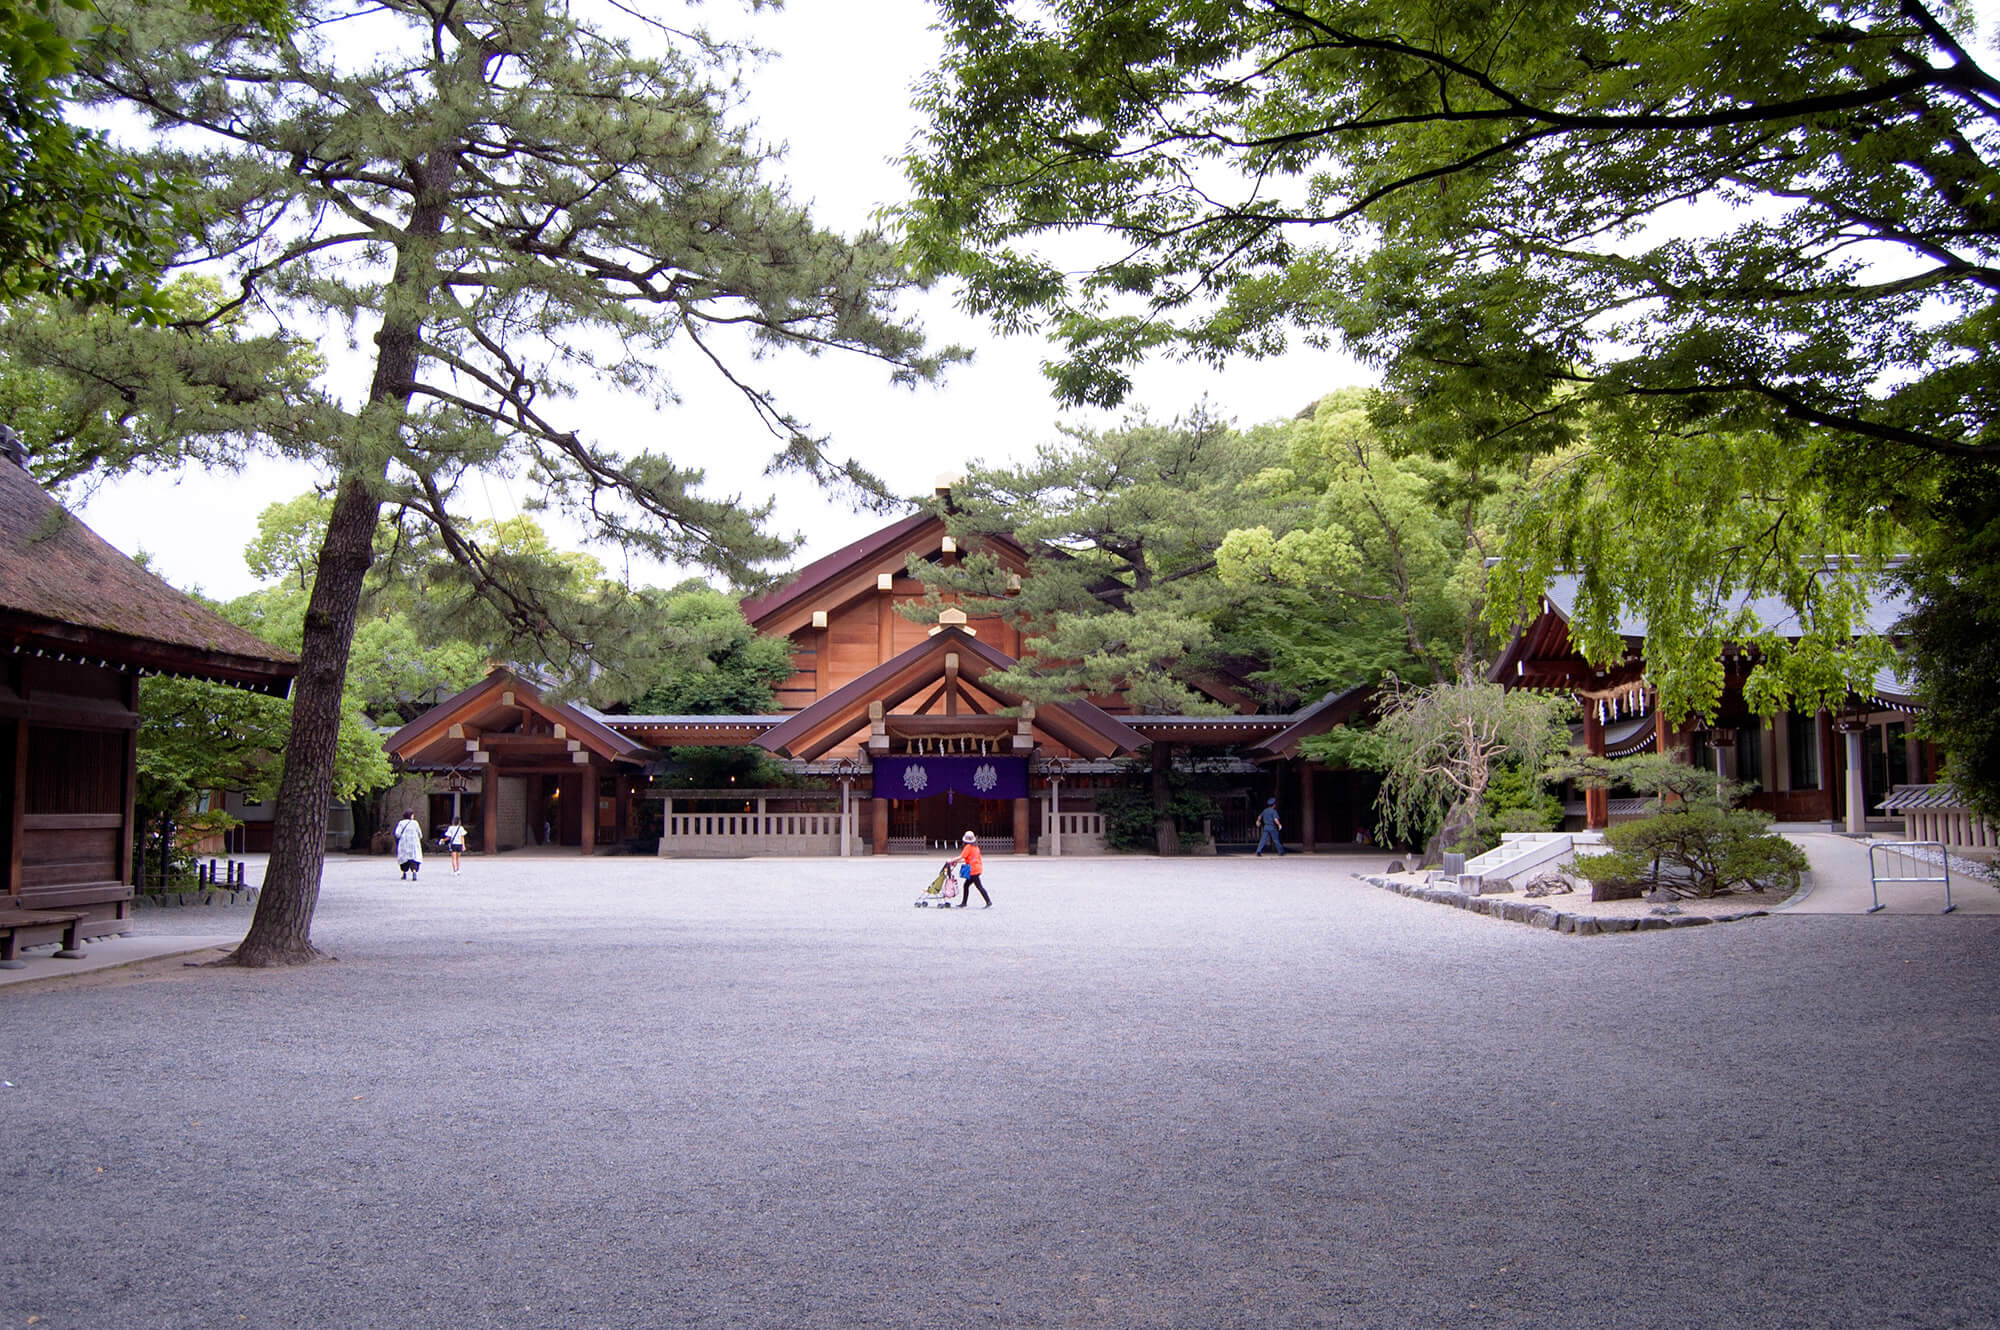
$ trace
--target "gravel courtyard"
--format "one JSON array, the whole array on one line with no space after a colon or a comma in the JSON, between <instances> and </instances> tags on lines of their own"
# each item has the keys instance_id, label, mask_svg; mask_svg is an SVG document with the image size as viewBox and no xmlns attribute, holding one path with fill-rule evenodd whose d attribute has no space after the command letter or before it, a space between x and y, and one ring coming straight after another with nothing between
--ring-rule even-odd
<instances>
[{"instance_id":1,"label":"gravel courtyard","mask_svg":"<svg viewBox=\"0 0 2000 1330\"><path fill-rule=\"evenodd\" d=\"M989 860L992 911L912 909L933 860L667 862L506 857L405 885L387 860L331 860L314 936L338 963L260 974L159 963L0 991L0 1330L259 1327L1172 1327L1989 1327L2000 1322L2000 917L1788 915L1670 932L1571 938L1403 898L1352 880L1379 859ZM248 911L148 915L146 929L242 930Z\"/></svg>"}]
</instances>

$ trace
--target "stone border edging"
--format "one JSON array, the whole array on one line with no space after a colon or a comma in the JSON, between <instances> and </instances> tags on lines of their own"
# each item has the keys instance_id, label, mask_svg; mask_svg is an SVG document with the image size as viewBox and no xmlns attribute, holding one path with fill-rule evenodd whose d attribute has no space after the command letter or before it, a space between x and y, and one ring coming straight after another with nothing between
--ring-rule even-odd
<instances>
[{"instance_id":1,"label":"stone border edging","mask_svg":"<svg viewBox=\"0 0 2000 1330\"><path fill-rule=\"evenodd\" d=\"M1663 930L1732 922L1769 915L1769 910L1758 909L1723 915L1697 915L1691 914L1601 917L1561 911L1540 902L1548 898L1512 899L1496 895L1470 895L1444 887L1411 882L1398 882L1384 876L1355 874L1356 879L1398 894L1530 926L1573 935L1590 935Z\"/></svg>"}]
</instances>

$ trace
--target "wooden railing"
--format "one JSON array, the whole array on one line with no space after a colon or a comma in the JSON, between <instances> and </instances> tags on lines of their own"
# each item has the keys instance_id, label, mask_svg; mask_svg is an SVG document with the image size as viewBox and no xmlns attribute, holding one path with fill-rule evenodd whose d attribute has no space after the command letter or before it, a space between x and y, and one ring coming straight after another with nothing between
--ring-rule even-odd
<instances>
[{"instance_id":1,"label":"wooden railing","mask_svg":"<svg viewBox=\"0 0 2000 1330\"><path fill-rule=\"evenodd\" d=\"M1048 819L1054 823L1053 829L1044 832L1038 844L1038 853L1046 855L1092 855L1105 853L1104 814L1094 811L1073 811L1065 809Z\"/></svg>"},{"instance_id":2,"label":"wooden railing","mask_svg":"<svg viewBox=\"0 0 2000 1330\"><path fill-rule=\"evenodd\" d=\"M663 857L838 856L841 850L841 814L837 809L822 811L724 812L669 812L665 817L659 853ZM850 812L848 829L851 847L859 851L857 828Z\"/></svg>"}]
</instances>

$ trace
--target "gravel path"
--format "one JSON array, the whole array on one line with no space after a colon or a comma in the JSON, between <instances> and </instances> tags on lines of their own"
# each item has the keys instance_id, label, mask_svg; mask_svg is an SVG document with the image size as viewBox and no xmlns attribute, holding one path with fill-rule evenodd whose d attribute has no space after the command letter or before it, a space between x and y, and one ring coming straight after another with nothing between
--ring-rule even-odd
<instances>
[{"instance_id":1,"label":"gravel path","mask_svg":"<svg viewBox=\"0 0 2000 1330\"><path fill-rule=\"evenodd\" d=\"M339 963L261 974L155 964L0 993L0 1330L258 1327L1112 1327L1989 1327L2000 1321L1993 1242L2000 1223L2000 918L1786 915L1723 927L1575 939L1412 901L1350 880L1382 860L992 861L993 910L913 910L929 860L678 863L508 858L404 885L382 859L331 863L314 936Z\"/></svg>"}]
</instances>

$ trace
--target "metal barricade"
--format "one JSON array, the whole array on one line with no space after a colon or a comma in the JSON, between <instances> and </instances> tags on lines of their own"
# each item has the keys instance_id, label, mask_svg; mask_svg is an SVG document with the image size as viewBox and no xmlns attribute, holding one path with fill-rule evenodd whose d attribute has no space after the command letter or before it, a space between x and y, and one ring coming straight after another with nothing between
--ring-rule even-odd
<instances>
[{"instance_id":1,"label":"metal barricade","mask_svg":"<svg viewBox=\"0 0 2000 1330\"><path fill-rule=\"evenodd\" d=\"M1879 897L1879 886L1884 883L1942 883L1945 890L1945 906L1942 913L1952 913L1955 908L1950 896L1950 862L1947 847L1940 841L1903 841L1899 842L1874 842L1869 845L1872 903L1868 912L1873 913L1885 908ZM1936 863L1920 852L1935 852Z\"/></svg>"}]
</instances>

